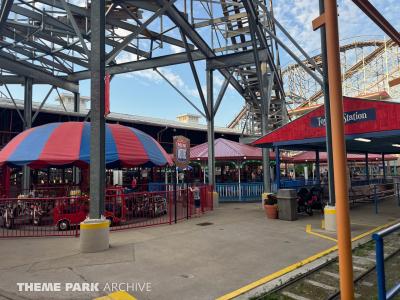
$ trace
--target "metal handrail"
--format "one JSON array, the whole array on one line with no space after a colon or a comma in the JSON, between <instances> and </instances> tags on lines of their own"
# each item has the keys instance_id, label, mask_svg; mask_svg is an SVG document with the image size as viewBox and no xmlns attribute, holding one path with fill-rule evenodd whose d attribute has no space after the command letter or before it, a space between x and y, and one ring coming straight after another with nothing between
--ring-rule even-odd
<instances>
[{"instance_id":1,"label":"metal handrail","mask_svg":"<svg viewBox=\"0 0 400 300\"><path fill-rule=\"evenodd\" d=\"M377 272L378 294L378 299L381 300L391 299L400 292L400 282L398 283L387 292L386 290L386 286L384 260L384 249L383 238L388 235L396 231L400 230L400 223L399 223L373 234L373 239L375 240L376 248L376 268Z\"/></svg>"}]
</instances>

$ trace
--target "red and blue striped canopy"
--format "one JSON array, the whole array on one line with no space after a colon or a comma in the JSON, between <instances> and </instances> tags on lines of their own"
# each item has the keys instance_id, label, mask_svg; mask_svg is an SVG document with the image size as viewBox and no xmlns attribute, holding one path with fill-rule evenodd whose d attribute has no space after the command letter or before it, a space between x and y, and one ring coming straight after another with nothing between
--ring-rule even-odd
<instances>
[{"instance_id":1,"label":"red and blue striped canopy","mask_svg":"<svg viewBox=\"0 0 400 300\"><path fill-rule=\"evenodd\" d=\"M42 168L52 166L76 166L83 167L90 164L90 122L65 122L63 123L52 123L32 128L21 133L11 140L0 152L0 165L20 166L27 165L33 168ZM172 165L172 160L159 143L155 141L152 137L137 129L116 124L106 124L106 136L105 143L106 163L107 167L161 166L168 165Z\"/></svg>"}]
</instances>

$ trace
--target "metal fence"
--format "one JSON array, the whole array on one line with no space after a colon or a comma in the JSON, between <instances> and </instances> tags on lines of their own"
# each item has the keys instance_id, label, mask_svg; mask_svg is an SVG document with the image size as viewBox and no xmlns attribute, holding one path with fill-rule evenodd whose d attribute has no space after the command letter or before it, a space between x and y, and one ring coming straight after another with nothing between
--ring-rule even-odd
<instances>
[{"instance_id":1,"label":"metal fence","mask_svg":"<svg viewBox=\"0 0 400 300\"><path fill-rule=\"evenodd\" d=\"M130 192L120 188L107 190L105 200L105 209L104 216L111 221L111 231L142 227L153 226L163 224L172 224L213 209L212 187L205 185L192 188L188 187L174 190L167 188L163 191L151 192ZM80 195L65 197L34 197L30 194L23 197L0 199L0 237L27 237L50 236L79 236L79 224L86 219L89 211L90 199L86 196ZM200 197L200 205L197 209L194 197L197 192Z\"/></svg>"},{"instance_id":2,"label":"metal fence","mask_svg":"<svg viewBox=\"0 0 400 300\"><path fill-rule=\"evenodd\" d=\"M373 239L375 240L376 248L376 268L377 272L378 294L378 299L380 300L393 299L396 295L400 293L400 282L395 283L393 287L389 288L389 291L387 291L386 283L385 268L384 243L384 237L397 231L400 231L400 223L392 226L374 234Z\"/></svg>"},{"instance_id":3,"label":"metal fence","mask_svg":"<svg viewBox=\"0 0 400 300\"><path fill-rule=\"evenodd\" d=\"M260 200L263 192L263 182L255 182L253 183L216 183L216 191L219 195L220 202L227 202L248 201L255 201Z\"/></svg>"}]
</instances>

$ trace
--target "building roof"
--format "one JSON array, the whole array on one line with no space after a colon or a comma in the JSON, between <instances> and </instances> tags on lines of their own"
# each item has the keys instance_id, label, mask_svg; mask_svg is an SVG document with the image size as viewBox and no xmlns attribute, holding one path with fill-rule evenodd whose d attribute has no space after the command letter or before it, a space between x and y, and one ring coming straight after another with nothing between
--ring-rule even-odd
<instances>
[{"instance_id":1,"label":"building roof","mask_svg":"<svg viewBox=\"0 0 400 300\"><path fill-rule=\"evenodd\" d=\"M316 155L315 151L307 151L299 153L293 156L292 159L294 163L315 162L316 160ZM358 161L362 162L365 161L365 154L358 154L348 153L347 156L347 160L350 161ZM382 159L382 156L378 154L369 154L368 157L369 161L377 161ZM327 162L327 153L325 152L320 152L319 154L320 162L325 163L323 162ZM397 160L397 157L396 157L392 155L386 155L384 160Z\"/></svg>"},{"instance_id":2,"label":"building roof","mask_svg":"<svg viewBox=\"0 0 400 300\"><path fill-rule=\"evenodd\" d=\"M215 139L215 158L218 160L246 160L253 159L262 160L262 149L236 142L221 138ZM190 150L190 154L191 160L208 160L208 143L204 143L193 147ZM270 152L270 158L275 160L275 156L274 152ZM289 160L289 158L285 156L286 159Z\"/></svg>"},{"instance_id":3,"label":"building roof","mask_svg":"<svg viewBox=\"0 0 400 300\"><path fill-rule=\"evenodd\" d=\"M134 115L118 113L111 112L107 117L107 120L124 122L135 124L139 124L159 126L166 127L183 129L199 131L207 131L207 125L194 123L185 123L177 121L158 118ZM46 103L41 109L42 112L50 113L73 116L78 116L82 117L86 116L89 110L85 108L80 111L79 113L71 111L65 111L61 105L53 104L48 104ZM241 132L237 130L223 127L215 127L215 133L222 133L239 135ZM15 107L11 99L5 98L0 98L0 108L15 109ZM24 100L15 100L18 109L23 109ZM40 106L40 102L33 102L33 111L36 111Z\"/></svg>"},{"instance_id":4,"label":"building roof","mask_svg":"<svg viewBox=\"0 0 400 300\"><path fill-rule=\"evenodd\" d=\"M345 130L346 147L348 152L359 153L400 153L400 103L385 101L380 101L343 97L344 110ZM299 118L275 130L254 142L253 145L257 145L261 147L278 147L290 150L325 150L326 146L325 112L324 105L313 110Z\"/></svg>"}]
</instances>

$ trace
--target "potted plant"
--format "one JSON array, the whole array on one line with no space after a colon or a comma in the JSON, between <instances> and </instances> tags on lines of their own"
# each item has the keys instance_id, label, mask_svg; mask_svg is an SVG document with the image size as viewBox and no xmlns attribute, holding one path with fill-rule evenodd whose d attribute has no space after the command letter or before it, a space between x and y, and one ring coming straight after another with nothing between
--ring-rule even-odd
<instances>
[{"instance_id":1,"label":"potted plant","mask_svg":"<svg viewBox=\"0 0 400 300\"><path fill-rule=\"evenodd\" d=\"M278 217L278 212L277 199L275 195L271 194L269 194L267 198L264 201L264 206L265 212L268 218L271 219L277 219Z\"/></svg>"}]
</instances>

